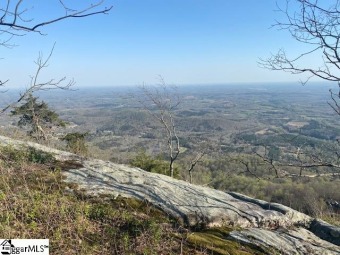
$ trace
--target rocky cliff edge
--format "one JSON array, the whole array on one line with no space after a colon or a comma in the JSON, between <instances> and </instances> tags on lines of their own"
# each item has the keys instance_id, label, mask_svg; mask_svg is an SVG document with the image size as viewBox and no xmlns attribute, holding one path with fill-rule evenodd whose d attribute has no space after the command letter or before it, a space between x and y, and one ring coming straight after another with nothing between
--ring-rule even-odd
<instances>
[{"instance_id":1,"label":"rocky cliff edge","mask_svg":"<svg viewBox=\"0 0 340 255\"><path fill-rule=\"evenodd\" d=\"M340 254L340 228L310 217L281 204L271 203L251 198L241 194L230 192L229 193L205 187L190 184L184 181L174 179L167 176L147 172L140 169L101 160L84 158L74 154L54 149L30 142L23 142L0 136L0 145L10 145L17 148L30 147L53 154L56 160L70 163L68 169L63 172L66 182L75 183L78 189L82 189L86 194L95 196L101 194L134 198L147 201L188 226L203 226L210 227L227 226L236 228L231 233L229 237L243 243L275 250L283 254Z\"/></svg>"}]
</instances>

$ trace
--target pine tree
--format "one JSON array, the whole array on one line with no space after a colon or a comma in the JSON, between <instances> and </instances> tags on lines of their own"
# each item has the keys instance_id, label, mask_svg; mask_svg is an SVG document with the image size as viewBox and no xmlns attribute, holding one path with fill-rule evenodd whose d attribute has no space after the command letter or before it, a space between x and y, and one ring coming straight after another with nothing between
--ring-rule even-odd
<instances>
[{"instance_id":1,"label":"pine tree","mask_svg":"<svg viewBox=\"0 0 340 255\"><path fill-rule=\"evenodd\" d=\"M16 116L20 116L18 123L18 127L28 127L31 129L27 132L30 136L35 138L38 140L42 139L47 141L47 133L55 127L64 127L66 123L60 119L58 114L54 111L49 109L48 104L43 101L39 102L37 97L35 97L31 94L29 94L25 101L27 101L19 107L15 107L11 112L11 115Z\"/></svg>"}]
</instances>

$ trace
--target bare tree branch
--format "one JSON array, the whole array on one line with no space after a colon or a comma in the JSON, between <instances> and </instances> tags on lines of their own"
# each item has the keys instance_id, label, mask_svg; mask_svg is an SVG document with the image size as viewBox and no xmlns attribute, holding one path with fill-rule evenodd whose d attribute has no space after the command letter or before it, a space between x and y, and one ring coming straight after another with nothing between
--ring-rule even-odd
<instances>
[{"instance_id":1,"label":"bare tree branch","mask_svg":"<svg viewBox=\"0 0 340 255\"><path fill-rule=\"evenodd\" d=\"M201 151L197 153L197 154L190 163L188 171L189 173L189 178L190 178L189 180L191 184L192 182L192 171L195 167L197 164L197 163L201 162L201 159L206 155L206 151L204 150L205 151Z\"/></svg>"},{"instance_id":2,"label":"bare tree branch","mask_svg":"<svg viewBox=\"0 0 340 255\"><path fill-rule=\"evenodd\" d=\"M38 23L33 23L33 19L26 19L23 15L27 13L29 9L22 7L25 0L12 1L8 0L2 8L0 4L0 31L3 33L16 36L22 35L26 32L35 32L42 33L38 29L44 26L61 21L66 19L75 18L81 18L99 14L108 14L113 7L114 6L105 7L99 10L98 8L103 5L105 1L103 0L93 3L88 6L78 10L72 9L66 6L63 0L58 0L58 5L64 9L64 14L56 18L52 18ZM56 6L52 7L56 9Z\"/></svg>"},{"instance_id":3,"label":"bare tree branch","mask_svg":"<svg viewBox=\"0 0 340 255\"><path fill-rule=\"evenodd\" d=\"M271 70L288 72L292 74L306 74L308 75L302 83L304 84L309 81L311 77L317 77L330 82L340 82L340 55L339 51L340 35L340 2L336 0L331 3L329 1L307 0L296 0L292 1L286 0L285 8L278 6L278 11L285 15L285 21L278 21L272 26L282 30L287 30L295 40L307 46L308 50L295 57L288 57L284 49L280 49L276 54L272 54L269 58L264 59L260 58L258 66ZM338 115L340 115L339 106L340 98L340 94L331 93L332 101L329 103ZM315 66L309 61L304 61L309 55L321 56L321 60L319 65ZM296 3L300 6L296 12L290 3Z\"/></svg>"},{"instance_id":4,"label":"bare tree branch","mask_svg":"<svg viewBox=\"0 0 340 255\"><path fill-rule=\"evenodd\" d=\"M48 64L52 56L55 47L55 43L46 59L44 59L42 53L40 53L35 63L37 67L35 74L31 77L31 81L29 86L25 90L25 91L21 93L18 99L14 102L9 104L0 110L0 115L10 108L15 106L29 95L37 91L51 90L56 89L61 89L66 90L71 88L75 83L73 79L67 81L65 76L57 80L52 79L45 81L40 81L40 76L43 70L48 67Z\"/></svg>"},{"instance_id":5,"label":"bare tree branch","mask_svg":"<svg viewBox=\"0 0 340 255\"><path fill-rule=\"evenodd\" d=\"M169 174L172 178L174 175L174 163L178 157L180 153L180 141L179 137L177 133L176 125L174 115L174 110L177 108L181 101L176 87L167 85L163 78L159 77L160 82L155 86L147 86L144 84L138 88L141 93L135 97L144 109L155 119L161 124L164 129L166 136L167 144L169 155Z\"/></svg>"},{"instance_id":6,"label":"bare tree branch","mask_svg":"<svg viewBox=\"0 0 340 255\"><path fill-rule=\"evenodd\" d=\"M101 8L105 1L101 0L79 9L73 9L68 7L63 0L56 0L57 6L51 6L51 8L56 8L61 7L65 12L58 17L54 18L47 18L47 20L39 22L34 22L34 18L27 18L26 16L30 9L24 5L27 1L23 0L9 0L0 2L0 46L10 48L16 45L11 42L14 37L23 36L28 32L35 32L42 33L38 29L44 26L67 19L74 18L81 18L99 14L108 14L113 6ZM47 67L53 52L54 45L49 55L45 60L40 53L36 62L37 68L36 73L31 77L31 81L28 87L19 97L15 102L11 103L2 109L0 111L0 115L8 109L20 102L28 95L39 90L64 89L69 89L74 84L74 80L66 81L66 77L57 80L51 79L43 82L39 80L41 72ZM0 82L0 87L4 86L9 81L1 79Z\"/></svg>"},{"instance_id":7,"label":"bare tree branch","mask_svg":"<svg viewBox=\"0 0 340 255\"><path fill-rule=\"evenodd\" d=\"M300 169L299 176L303 176L302 171L309 168L317 169L321 167L326 167L334 169L340 169L340 165L338 161L337 162L327 161L318 156L320 155L307 152L303 152L301 148L298 148L295 153L296 162L291 162L287 163L281 160L275 160L269 155L267 147L263 146L265 152L261 153L254 151L254 155L255 155L259 158L265 163L269 165L269 170L274 170L277 178L282 176L278 173L284 168L290 167L288 168L296 168ZM289 176L291 175L285 172L285 176ZM285 152L288 153L290 152Z\"/></svg>"}]
</instances>

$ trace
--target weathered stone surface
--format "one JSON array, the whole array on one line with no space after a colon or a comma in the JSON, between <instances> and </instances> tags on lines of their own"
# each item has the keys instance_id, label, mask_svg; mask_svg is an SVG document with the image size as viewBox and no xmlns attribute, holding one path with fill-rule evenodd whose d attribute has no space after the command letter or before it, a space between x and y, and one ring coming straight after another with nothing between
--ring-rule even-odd
<instances>
[{"instance_id":1,"label":"weathered stone surface","mask_svg":"<svg viewBox=\"0 0 340 255\"><path fill-rule=\"evenodd\" d=\"M310 230L315 234L321 238L328 241L333 243L337 245L340 245L340 227L336 227L329 224L328 223L321 220L316 219L314 220L313 220L310 226Z\"/></svg>"},{"instance_id":2,"label":"weathered stone surface","mask_svg":"<svg viewBox=\"0 0 340 255\"><path fill-rule=\"evenodd\" d=\"M260 247L266 247L268 251L273 251L273 254L277 254L274 252L275 250L280 252L279 254L288 255L308 254L309 255L336 255L340 254L340 247L323 240L317 237L311 232L301 227L299 227L292 229L288 229L280 228L276 230L269 230L257 228L252 228L239 231L234 231L230 233L231 238L239 241L246 244L256 245Z\"/></svg>"},{"instance_id":3,"label":"weathered stone surface","mask_svg":"<svg viewBox=\"0 0 340 255\"><path fill-rule=\"evenodd\" d=\"M280 212L290 219L290 220L295 226L299 226L299 225L307 227L310 223L312 219L310 217L291 208L277 203L270 203L262 200L251 198L242 194L241 194L234 192L229 192L230 195L242 201L243 201L259 205L262 208L266 210L272 210Z\"/></svg>"},{"instance_id":4,"label":"weathered stone surface","mask_svg":"<svg viewBox=\"0 0 340 255\"><path fill-rule=\"evenodd\" d=\"M304 228L309 228L320 237L332 242L338 236L337 227L322 225L316 225L312 218L283 205L258 200L236 193L229 193L191 184L162 175L150 173L140 169L95 159L86 159L67 152L60 151L32 143L21 142L0 136L0 143L13 145L15 147L30 146L48 152L53 153L58 160L65 161L72 160L78 163L79 168L72 168L64 172L67 182L75 183L89 195L108 194L116 196L130 197L148 201L188 225L203 224L207 226L221 226L226 225L242 227L247 229L232 233L232 237L242 242L250 242L255 245L280 248L282 246L288 253L282 254L314 254L307 251L314 251L318 254L340 254L339 247L321 239ZM324 234L320 235L320 231L334 238L326 238Z\"/></svg>"},{"instance_id":5,"label":"weathered stone surface","mask_svg":"<svg viewBox=\"0 0 340 255\"><path fill-rule=\"evenodd\" d=\"M215 190L194 185L162 175L149 173L139 169L98 160L84 161L82 163L84 167L79 169L71 169L66 172L67 181L76 183L88 193L92 195L103 194L110 194L147 200L171 215L181 220L187 225L204 224L210 226L217 226L225 224L235 225L243 227L263 227L290 226L295 223L283 213L273 210L266 210L255 204L241 201L222 191ZM305 215L305 222L309 221L309 217Z\"/></svg>"}]
</instances>

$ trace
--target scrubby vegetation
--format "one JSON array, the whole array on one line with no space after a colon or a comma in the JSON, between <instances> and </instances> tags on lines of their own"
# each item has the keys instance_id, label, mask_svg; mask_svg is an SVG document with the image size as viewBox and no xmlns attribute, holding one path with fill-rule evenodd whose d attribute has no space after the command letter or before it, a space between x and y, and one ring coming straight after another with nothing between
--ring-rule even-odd
<instances>
[{"instance_id":1,"label":"scrubby vegetation","mask_svg":"<svg viewBox=\"0 0 340 255\"><path fill-rule=\"evenodd\" d=\"M232 254L266 254L227 239L230 229L205 231L201 230L195 232L180 225L168 216L146 202L138 201L133 199L113 198L109 196L99 197L87 197L80 191L71 192L71 188L75 190L75 186L63 182L62 172L71 162L67 164L55 161L53 155L33 149L17 150L10 147L0 147L0 199L1 203L0 214L0 235L9 238L50 238L50 248L51 254L95 254L99 251L103 254Z\"/></svg>"},{"instance_id":2,"label":"scrubby vegetation","mask_svg":"<svg viewBox=\"0 0 340 255\"><path fill-rule=\"evenodd\" d=\"M69 133L60 139L63 141L66 141L67 145L66 146L67 150L73 153L85 156L88 154L88 150L85 139L88 134L89 133L85 133L73 132L74 133Z\"/></svg>"},{"instance_id":3,"label":"scrubby vegetation","mask_svg":"<svg viewBox=\"0 0 340 255\"><path fill-rule=\"evenodd\" d=\"M141 150L130 162L131 166L137 167L149 172L162 174L167 175L169 175L169 163L163 159L164 158L160 155L153 157L152 156L147 154L145 150ZM178 177L178 168L175 164L174 167L174 177Z\"/></svg>"}]
</instances>

